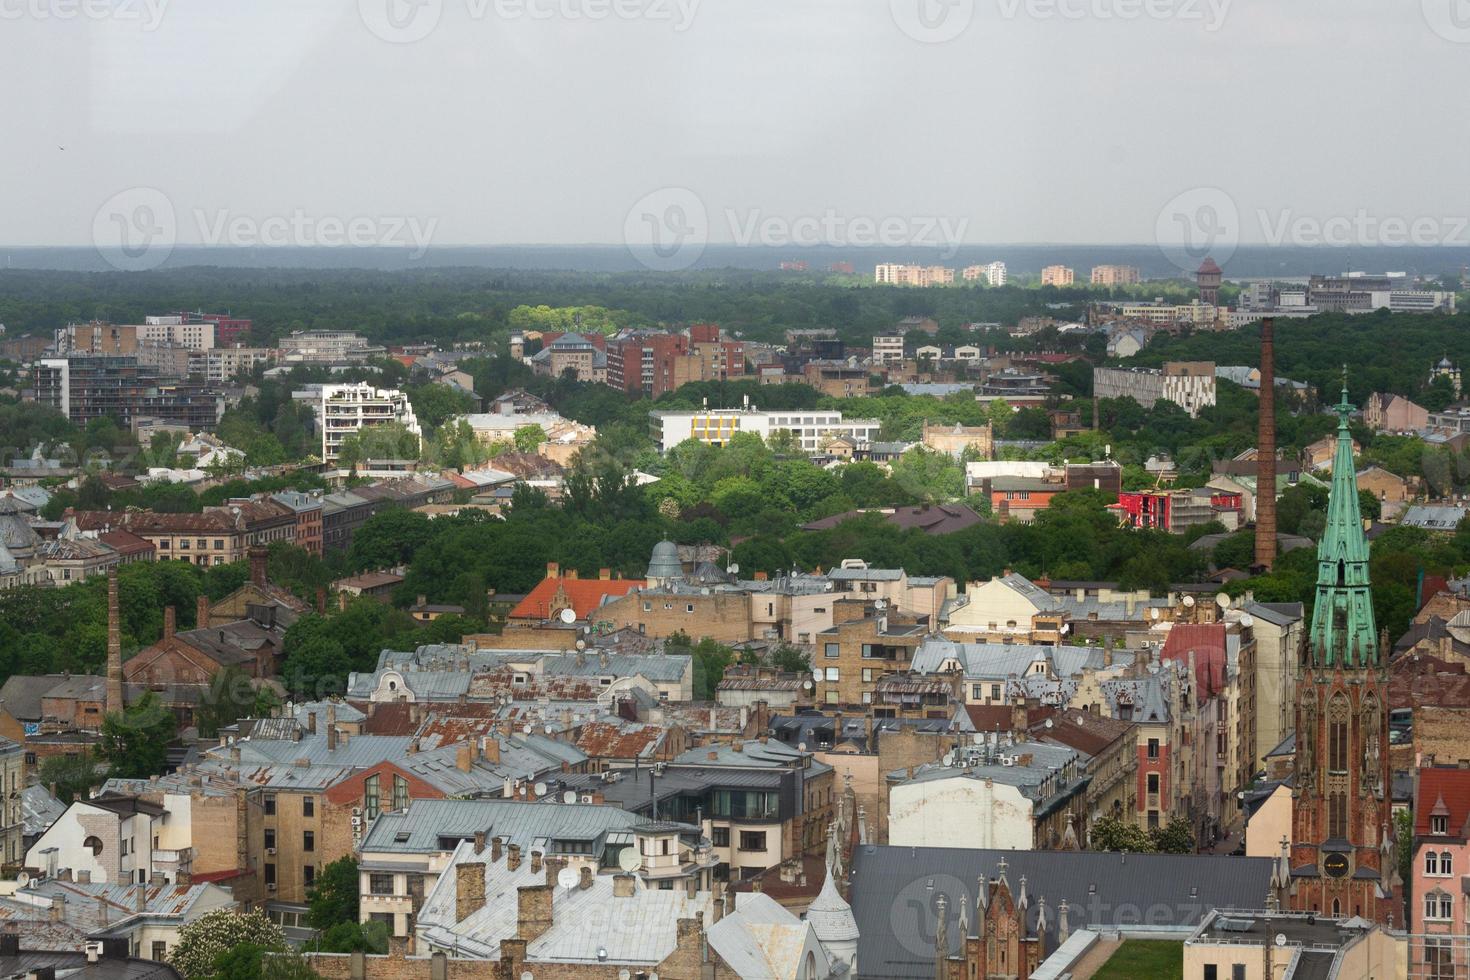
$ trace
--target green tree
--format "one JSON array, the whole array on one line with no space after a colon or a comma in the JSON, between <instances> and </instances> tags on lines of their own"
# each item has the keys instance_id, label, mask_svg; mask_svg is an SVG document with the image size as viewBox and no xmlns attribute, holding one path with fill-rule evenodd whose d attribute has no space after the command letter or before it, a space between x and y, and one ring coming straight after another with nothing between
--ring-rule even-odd
<instances>
[{"instance_id":1,"label":"green tree","mask_svg":"<svg viewBox=\"0 0 1470 980\"><path fill-rule=\"evenodd\" d=\"M75 799L86 797L90 789L99 785L105 777L99 769L98 761L94 755L89 753L77 756L49 756L41 764L38 771L38 778L42 786L53 787L55 794L62 803L69 804Z\"/></svg>"},{"instance_id":2,"label":"green tree","mask_svg":"<svg viewBox=\"0 0 1470 980\"><path fill-rule=\"evenodd\" d=\"M240 912L231 907L212 910L180 928L178 938L169 957L169 963L187 980L209 980L214 977L216 966L222 958L238 947L249 945L264 951L284 951L287 947L284 932L260 911Z\"/></svg>"},{"instance_id":3,"label":"green tree","mask_svg":"<svg viewBox=\"0 0 1470 980\"><path fill-rule=\"evenodd\" d=\"M1131 822L1110 816L1105 816L1094 822L1091 827L1089 837L1090 849L1105 851L1127 851L1133 853L1152 853L1155 849L1155 844L1147 831Z\"/></svg>"},{"instance_id":4,"label":"green tree","mask_svg":"<svg viewBox=\"0 0 1470 980\"><path fill-rule=\"evenodd\" d=\"M1187 819L1176 815L1163 826L1153 830L1151 834L1153 849L1161 853L1187 854L1196 852L1196 843L1191 825Z\"/></svg>"},{"instance_id":5,"label":"green tree","mask_svg":"<svg viewBox=\"0 0 1470 980\"><path fill-rule=\"evenodd\" d=\"M327 635L312 635L292 645L288 631L287 651L282 670L282 681L293 694L304 697L320 697L345 691L346 675L353 670L353 663L341 642Z\"/></svg>"},{"instance_id":6,"label":"green tree","mask_svg":"<svg viewBox=\"0 0 1470 980\"><path fill-rule=\"evenodd\" d=\"M812 668L809 656L804 651L784 643L771 652L770 659L771 665L783 671L809 675Z\"/></svg>"},{"instance_id":7,"label":"green tree","mask_svg":"<svg viewBox=\"0 0 1470 980\"><path fill-rule=\"evenodd\" d=\"M359 916L359 868L357 860L350 856L345 856L327 864L321 868L309 893L308 923L313 928L324 931L339 923L357 923Z\"/></svg>"},{"instance_id":8,"label":"green tree","mask_svg":"<svg viewBox=\"0 0 1470 980\"><path fill-rule=\"evenodd\" d=\"M517 451L523 453L534 453L542 443L547 442L548 436L544 429L538 424L532 424L516 430L513 436L513 442Z\"/></svg>"},{"instance_id":9,"label":"green tree","mask_svg":"<svg viewBox=\"0 0 1470 980\"><path fill-rule=\"evenodd\" d=\"M173 714L151 690L121 712L110 713L103 719L98 750L101 757L107 764L110 776L120 778L144 778L162 773L166 763L168 747L177 735L177 721Z\"/></svg>"}]
</instances>

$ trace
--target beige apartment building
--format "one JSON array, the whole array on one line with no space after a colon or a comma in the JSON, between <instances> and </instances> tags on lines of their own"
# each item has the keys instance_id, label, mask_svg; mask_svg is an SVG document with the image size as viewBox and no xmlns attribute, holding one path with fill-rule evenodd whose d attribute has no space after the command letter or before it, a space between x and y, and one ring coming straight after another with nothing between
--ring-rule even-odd
<instances>
[{"instance_id":1,"label":"beige apartment building","mask_svg":"<svg viewBox=\"0 0 1470 980\"><path fill-rule=\"evenodd\" d=\"M1140 270L1135 267L1123 265L1100 265L1092 268L1090 279L1091 285L1115 286L1138 284L1141 280Z\"/></svg>"},{"instance_id":2,"label":"beige apartment building","mask_svg":"<svg viewBox=\"0 0 1470 980\"><path fill-rule=\"evenodd\" d=\"M888 675L907 671L926 631L922 625L891 620L888 615L863 615L872 611L872 604L849 599L837 602L836 625L816 636L817 650L813 658L813 676L822 675L816 682L816 700L819 705L850 707L860 710L874 710L875 696L880 681ZM843 622L844 615L853 617Z\"/></svg>"},{"instance_id":3,"label":"beige apartment building","mask_svg":"<svg viewBox=\"0 0 1470 980\"><path fill-rule=\"evenodd\" d=\"M1074 269L1061 265L1054 265L1043 268L1041 275L1041 284L1061 287L1073 285L1075 280Z\"/></svg>"}]
</instances>

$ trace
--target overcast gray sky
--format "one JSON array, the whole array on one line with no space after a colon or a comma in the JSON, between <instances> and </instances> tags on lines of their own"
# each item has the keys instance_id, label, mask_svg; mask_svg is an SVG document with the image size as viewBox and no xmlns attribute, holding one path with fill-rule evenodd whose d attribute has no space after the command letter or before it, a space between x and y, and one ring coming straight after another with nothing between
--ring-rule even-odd
<instances>
[{"instance_id":1,"label":"overcast gray sky","mask_svg":"<svg viewBox=\"0 0 1470 980\"><path fill-rule=\"evenodd\" d=\"M269 218L294 218L299 228L332 219L417 222L440 244L623 242L637 202L681 188L705 209L709 241L732 241L756 219L829 218L840 236L854 219L946 220L970 242L1152 242L1166 204L1182 193L1197 218L1198 188L1217 189L1237 212L1240 241L1270 241L1261 219L1353 217L1450 220L1470 212L1464 181L1470 130L1463 124L1470 71L1470 2L1462 0L419 0L234 0L114 0L0 0L0 61L10 86L0 109L0 245L90 245L115 196L131 207L142 187L172 207L180 244L258 231Z\"/></svg>"}]
</instances>

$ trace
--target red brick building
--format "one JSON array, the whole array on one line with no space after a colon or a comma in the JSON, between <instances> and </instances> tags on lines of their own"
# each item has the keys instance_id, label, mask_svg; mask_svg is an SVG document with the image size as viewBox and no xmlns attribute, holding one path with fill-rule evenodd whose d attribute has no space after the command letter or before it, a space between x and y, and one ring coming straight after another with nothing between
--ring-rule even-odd
<instances>
[{"instance_id":1,"label":"red brick building","mask_svg":"<svg viewBox=\"0 0 1470 980\"><path fill-rule=\"evenodd\" d=\"M729 380L746 374L743 342L724 339L718 326L710 324L697 324L680 333L639 332L615 338L607 345L608 365L607 384L625 392L653 398L692 382Z\"/></svg>"}]
</instances>

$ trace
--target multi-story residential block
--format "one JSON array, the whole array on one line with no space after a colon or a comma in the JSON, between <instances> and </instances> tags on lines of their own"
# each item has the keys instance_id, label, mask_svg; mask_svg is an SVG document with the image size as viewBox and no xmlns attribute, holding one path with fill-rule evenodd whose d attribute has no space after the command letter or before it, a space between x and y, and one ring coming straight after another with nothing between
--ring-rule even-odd
<instances>
[{"instance_id":1,"label":"multi-story residential block","mask_svg":"<svg viewBox=\"0 0 1470 980\"><path fill-rule=\"evenodd\" d=\"M278 353L274 348L217 347L205 351L191 352L189 359L189 375L202 376L209 381L219 383L229 382L242 375L249 375L258 366L269 366L275 363Z\"/></svg>"},{"instance_id":2,"label":"multi-story residential block","mask_svg":"<svg viewBox=\"0 0 1470 980\"><path fill-rule=\"evenodd\" d=\"M189 322L182 316L170 315L166 316L147 316L143 324L136 327L139 340L146 343L177 345L190 350L209 350L216 346L216 326L213 321L203 320Z\"/></svg>"},{"instance_id":3,"label":"multi-story residential block","mask_svg":"<svg viewBox=\"0 0 1470 980\"><path fill-rule=\"evenodd\" d=\"M321 437L321 459L330 466L337 463L344 440L362 430L389 423L397 423L421 439L422 431L407 394L399 389L380 389L365 383L321 385L313 405Z\"/></svg>"},{"instance_id":4,"label":"multi-story residential block","mask_svg":"<svg viewBox=\"0 0 1470 980\"><path fill-rule=\"evenodd\" d=\"M1368 977L1451 977L1459 974L1439 971L1437 961L1426 948L1424 963L1426 972L1419 973L1420 963L1411 959L1411 948L1418 938L1377 925L1365 924L1362 919L1280 911L1280 906L1252 912L1223 906L1212 910L1184 944L1183 977L1319 977L1323 980L1356 980ZM1279 898L1274 887L1270 890L1273 903Z\"/></svg>"},{"instance_id":5,"label":"multi-story residential block","mask_svg":"<svg viewBox=\"0 0 1470 980\"><path fill-rule=\"evenodd\" d=\"M166 812L164 808L134 796L107 793L85 800L75 800L63 815L26 852L24 865L49 878L55 878L63 870L69 871L73 879L83 876L95 884L143 884L149 882L154 872L155 837L163 825Z\"/></svg>"},{"instance_id":6,"label":"multi-story residential block","mask_svg":"<svg viewBox=\"0 0 1470 980\"><path fill-rule=\"evenodd\" d=\"M895 364L901 362L904 358L905 338L902 332L890 332L875 335L872 342L872 352L871 357L872 363L876 365Z\"/></svg>"},{"instance_id":7,"label":"multi-story residential block","mask_svg":"<svg viewBox=\"0 0 1470 980\"><path fill-rule=\"evenodd\" d=\"M939 285L952 285L955 279L955 269L941 266L926 266L895 264L876 265L874 277L875 283L882 284L925 287Z\"/></svg>"},{"instance_id":8,"label":"multi-story residential block","mask_svg":"<svg viewBox=\"0 0 1470 980\"><path fill-rule=\"evenodd\" d=\"M1470 867L1470 769L1462 766L1431 766L1418 769L1415 792L1409 910L1411 932L1424 935L1424 961L1438 968L1425 973L1426 978L1463 976L1470 968L1470 946L1464 939L1470 932L1470 901L1460 884Z\"/></svg>"},{"instance_id":9,"label":"multi-story residential block","mask_svg":"<svg viewBox=\"0 0 1470 980\"><path fill-rule=\"evenodd\" d=\"M1114 286L1130 285L1139 283L1141 279L1140 270L1135 267L1120 265L1099 265L1091 268L1090 281L1091 285Z\"/></svg>"},{"instance_id":10,"label":"multi-story residential block","mask_svg":"<svg viewBox=\"0 0 1470 980\"><path fill-rule=\"evenodd\" d=\"M812 659L814 680L819 672L815 695L818 704L872 710L875 716L893 715L895 710L877 704L875 696L880 681L888 675L907 671L925 634L925 627L911 621L905 622L897 612L876 609L876 602L850 600L841 604L833 627L815 635L816 652ZM854 617L842 621L841 616Z\"/></svg>"},{"instance_id":11,"label":"multi-story residential block","mask_svg":"<svg viewBox=\"0 0 1470 980\"><path fill-rule=\"evenodd\" d=\"M534 372L543 376L559 378L569 374L582 382L599 383L607 381L608 363L606 338L600 335L564 334L548 333L543 335L543 348L530 358L530 364Z\"/></svg>"},{"instance_id":12,"label":"multi-story residential block","mask_svg":"<svg viewBox=\"0 0 1470 980\"><path fill-rule=\"evenodd\" d=\"M1094 395L1099 398L1132 398L1143 408L1150 408L1160 400L1170 401L1184 409L1192 417L1196 417L1201 409L1215 405L1217 389L1214 362L1166 362L1161 370L1094 367Z\"/></svg>"},{"instance_id":13,"label":"multi-story residential block","mask_svg":"<svg viewBox=\"0 0 1470 980\"><path fill-rule=\"evenodd\" d=\"M660 453L690 438L711 445L725 445L737 433L752 433L767 441L776 433L789 432L801 450L811 454L821 450L828 441L841 437L869 443L877 438L881 425L878 420L844 418L842 412L815 409L799 410L762 411L748 405L737 409L705 409L698 411L674 411L658 410L650 412L652 438Z\"/></svg>"},{"instance_id":14,"label":"multi-story residential block","mask_svg":"<svg viewBox=\"0 0 1470 980\"><path fill-rule=\"evenodd\" d=\"M1410 432L1424 430L1429 424L1429 411L1398 394L1378 392L1370 395L1364 407L1363 423L1376 432Z\"/></svg>"},{"instance_id":15,"label":"multi-story residential block","mask_svg":"<svg viewBox=\"0 0 1470 980\"><path fill-rule=\"evenodd\" d=\"M109 417L129 426L138 417L151 417L183 425L191 431L213 430L224 410L224 396L204 383L169 380L155 367L141 363L137 356L76 355L38 359L32 370L36 403L59 411L77 425L85 425L95 419Z\"/></svg>"},{"instance_id":16,"label":"multi-story residential block","mask_svg":"<svg viewBox=\"0 0 1470 980\"><path fill-rule=\"evenodd\" d=\"M964 280L972 282L984 280L989 286L1002 286L1006 284L1008 278L1006 264L1001 261L995 261L987 264L970 266L964 269L962 275Z\"/></svg>"},{"instance_id":17,"label":"multi-story residential block","mask_svg":"<svg viewBox=\"0 0 1470 980\"><path fill-rule=\"evenodd\" d=\"M746 372L745 346L743 342L723 338L719 326L711 324L696 324L680 332L633 331L613 338L607 342L607 384L620 390L653 398L693 382L722 381L743 376Z\"/></svg>"},{"instance_id":18,"label":"multi-story residential block","mask_svg":"<svg viewBox=\"0 0 1470 980\"><path fill-rule=\"evenodd\" d=\"M304 331L295 331L279 340L277 345L280 352L280 360L289 364L330 364L360 361L386 353L383 347L370 345L366 339L353 331L319 329Z\"/></svg>"},{"instance_id":19,"label":"multi-story residential block","mask_svg":"<svg viewBox=\"0 0 1470 980\"><path fill-rule=\"evenodd\" d=\"M324 552L324 531L323 526L324 498L321 494L285 491L271 495L271 499L277 504L290 510L294 515L294 545L320 557Z\"/></svg>"},{"instance_id":20,"label":"multi-story residential block","mask_svg":"<svg viewBox=\"0 0 1470 980\"><path fill-rule=\"evenodd\" d=\"M1048 285L1060 287L1074 285L1075 275L1073 268L1061 265L1052 265L1044 268L1041 273L1041 283L1044 287Z\"/></svg>"}]
</instances>

